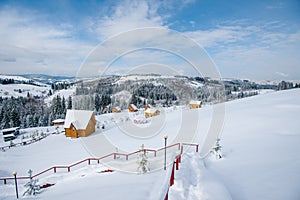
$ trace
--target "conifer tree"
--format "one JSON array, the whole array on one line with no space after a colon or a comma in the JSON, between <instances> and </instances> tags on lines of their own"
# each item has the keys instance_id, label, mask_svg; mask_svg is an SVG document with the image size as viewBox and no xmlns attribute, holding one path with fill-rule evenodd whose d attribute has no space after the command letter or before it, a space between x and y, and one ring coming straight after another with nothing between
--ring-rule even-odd
<instances>
[{"instance_id":1,"label":"conifer tree","mask_svg":"<svg viewBox=\"0 0 300 200\"><path fill-rule=\"evenodd\" d=\"M137 169L137 170L139 174L143 174L148 172L150 171L149 164L149 163L146 150L144 148L144 144L142 144L141 147L138 160L138 165L139 165Z\"/></svg>"},{"instance_id":2,"label":"conifer tree","mask_svg":"<svg viewBox=\"0 0 300 200\"><path fill-rule=\"evenodd\" d=\"M68 100L67 109L72 109L72 97L70 96L69 95Z\"/></svg>"}]
</instances>

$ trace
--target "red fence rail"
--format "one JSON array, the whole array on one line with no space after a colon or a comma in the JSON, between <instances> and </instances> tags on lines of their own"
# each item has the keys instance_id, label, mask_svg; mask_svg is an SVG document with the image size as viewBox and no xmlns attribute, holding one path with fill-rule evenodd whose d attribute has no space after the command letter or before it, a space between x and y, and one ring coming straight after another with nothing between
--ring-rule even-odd
<instances>
[{"instance_id":1,"label":"red fence rail","mask_svg":"<svg viewBox=\"0 0 300 200\"><path fill-rule=\"evenodd\" d=\"M117 159L117 156L125 156L126 160L128 160L130 155L131 156L139 153L143 150L137 150L139 151L132 152L127 154L115 152L109 154L99 158L87 158L67 166L54 166L40 172L32 176L32 178L35 178L41 175L53 170L53 173L57 173L57 169L67 169L68 172L70 172L72 168L83 163L87 162L88 165L90 165L92 160L97 162L97 164L99 164L101 160L102 160L109 157L113 157L113 159ZM195 151L198 152L198 149L199 145L197 144L181 143L183 144L177 143L155 150L151 149L144 149L144 151L153 153L154 157L156 157L157 153L157 152L177 146L178 150L181 150L179 154L176 158L176 162L177 162L176 168L178 169L178 165L181 161L181 155L183 152L183 146L193 146L195 147ZM8 179L9 180L13 180L16 178L12 177L0 177L0 181L3 181L4 184L6 184ZM30 177L28 176L19 176L21 177L17 177L17 179L30 179Z\"/></svg>"}]
</instances>

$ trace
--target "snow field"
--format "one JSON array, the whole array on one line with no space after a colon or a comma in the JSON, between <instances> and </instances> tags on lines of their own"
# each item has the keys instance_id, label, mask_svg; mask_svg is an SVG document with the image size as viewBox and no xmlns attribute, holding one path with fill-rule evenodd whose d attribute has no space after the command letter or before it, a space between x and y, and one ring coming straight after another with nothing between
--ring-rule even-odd
<instances>
[{"instance_id":1,"label":"snow field","mask_svg":"<svg viewBox=\"0 0 300 200\"><path fill-rule=\"evenodd\" d=\"M193 195L199 193L198 197L202 199L224 199L215 196L202 194L201 191L210 192L206 187L211 184L222 185L226 188L232 199L273 199L277 200L288 199L295 200L300 199L299 184L300 175L299 171L300 167L300 144L299 146L300 136L298 118L300 111L300 89L293 89L246 98L226 103L226 117L221 138L222 152L224 155L223 159L217 161L210 156L203 160L191 158L197 163L189 163L185 158L182 166L182 170L175 179L175 187L171 189L171 196L175 199L198 199ZM211 174L215 177L214 182L200 178L196 180L190 178L189 170L191 170L194 174L204 176ZM216 194L222 193L223 189L216 187L212 192ZM203 162L204 169L199 166ZM188 184L179 184L184 182Z\"/></svg>"},{"instance_id":2,"label":"snow field","mask_svg":"<svg viewBox=\"0 0 300 200\"><path fill-rule=\"evenodd\" d=\"M300 136L298 118L300 111L300 89L295 89L270 93L238 100L226 103L226 116L221 138L222 152L224 156L221 160L216 160L211 155L202 160L198 153L191 153L193 149L191 147L182 158L182 162L179 171L175 171L175 184L170 188L169 197L176 200L183 199L246 199L288 199L295 200L300 199L299 184L300 175L299 171L300 167ZM128 152L139 149L141 144L145 144L145 148L163 147L163 136L168 133L168 145L183 139L191 139L196 143L202 144L209 127L212 117L211 106L207 106L196 111L182 110L182 115L178 111L166 112L166 121L162 127L161 132L154 137L142 140L128 136L108 121L109 125L108 130L98 132L86 138L80 139L69 139L62 135L52 135L41 141L28 146L12 148L5 152L0 152L0 176L6 176L15 170L21 175L26 175L29 168L34 170L34 174L53 165L67 165L94 155L115 152L118 146L120 152ZM61 172L40 178L40 182L57 181L55 186L49 188L32 199L81 199L85 198L94 199L163 199L168 187L170 168L170 164L167 171L159 170L141 175L121 172L105 173L98 173L108 166L91 164L91 166L75 169L69 173ZM0 199L15 199L13 184L1 185ZM111 163L132 170L137 164L137 156L133 156L127 164L121 163L122 157L116 160L112 159ZM148 152L150 163L161 165L163 156L159 155L155 158ZM197 119L188 120L187 116L194 117L198 115ZM187 134L196 129L197 135L191 134ZM178 133L187 133L185 138ZM185 116L179 120L178 116Z\"/></svg>"}]
</instances>

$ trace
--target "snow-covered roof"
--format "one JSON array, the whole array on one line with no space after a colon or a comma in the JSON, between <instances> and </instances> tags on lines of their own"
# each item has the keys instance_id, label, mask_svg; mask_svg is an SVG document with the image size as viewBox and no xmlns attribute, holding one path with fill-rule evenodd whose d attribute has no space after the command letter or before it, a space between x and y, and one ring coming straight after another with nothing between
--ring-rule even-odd
<instances>
[{"instance_id":1,"label":"snow-covered roof","mask_svg":"<svg viewBox=\"0 0 300 200\"><path fill-rule=\"evenodd\" d=\"M60 123L65 122L65 119L57 119L52 121L54 123Z\"/></svg>"},{"instance_id":2,"label":"snow-covered roof","mask_svg":"<svg viewBox=\"0 0 300 200\"><path fill-rule=\"evenodd\" d=\"M203 102L195 100L191 100L190 103L191 104L201 104Z\"/></svg>"},{"instance_id":3,"label":"snow-covered roof","mask_svg":"<svg viewBox=\"0 0 300 200\"><path fill-rule=\"evenodd\" d=\"M2 132L8 132L15 131L21 128L19 127L15 127L11 128L3 129Z\"/></svg>"},{"instance_id":4,"label":"snow-covered roof","mask_svg":"<svg viewBox=\"0 0 300 200\"><path fill-rule=\"evenodd\" d=\"M13 134L6 134L8 135L3 135L3 138L14 137L16 136Z\"/></svg>"},{"instance_id":5,"label":"snow-covered roof","mask_svg":"<svg viewBox=\"0 0 300 200\"><path fill-rule=\"evenodd\" d=\"M67 110L66 117L65 121L64 128L70 128L71 124L78 130L86 129L91 118L93 114L93 111L79 110Z\"/></svg>"},{"instance_id":6,"label":"snow-covered roof","mask_svg":"<svg viewBox=\"0 0 300 200\"><path fill-rule=\"evenodd\" d=\"M135 110L139 110L138 109L134 104L130 104L131 108Z\"/></svg>"},{"instance_id":7,"label":"snow-covered roof","mask_svg":"<svg viewBox=\"0 0 300 200\"><path fill-rule=\"evenodd\" d=\"M145 113L154 113L158 110L151 108L147 108L145 111Z\"/></svg>"}]
</instances>

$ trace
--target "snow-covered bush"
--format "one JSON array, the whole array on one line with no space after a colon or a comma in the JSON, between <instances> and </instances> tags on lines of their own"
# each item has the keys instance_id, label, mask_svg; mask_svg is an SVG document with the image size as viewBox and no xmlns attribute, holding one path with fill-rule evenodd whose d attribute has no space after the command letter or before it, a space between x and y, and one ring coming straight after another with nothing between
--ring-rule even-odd
<instances>
[{"instance_id":1,"label":"snow-covered bush","mask_svg":"<svg viewBox=\"0 0 300 200\"><path fill-rule=\"evenodd\" d=\"M143 174L148 172L150 171L149 164L149 163L146 150L144 149L144 145L143 143L139 152L138 159L138 165L139 165L137 169L137 170L139 174Z\"/></svg>"},{"instance_id":2,"label":"snow-covered bush","mask_svg":"<svg viewBox=\"0 0 300 200\"><path fill-rule=\"evenodd\" d=\"M31 168L28 172L30 178L29 182L25 184L25 188L27 188L25 192L24 191L23 196L28 195L34 195L38 194L39 190L40 190L40 186L37 184L38 180L36 179L32 179L32 171Z\"/></svg>"},{"instance_id":3,"label":"snow-covered bush","mask_svg":"<svg viewBox=\"0 0 300 200\"><path fill-rule=\"evenodd\" d=\"M220 139L218 137L215 144L215 145L212 149L213 154L214 152L215 157L217 160L222 158L221 147L220 143Z\"/></svg>"}]
</instances>

